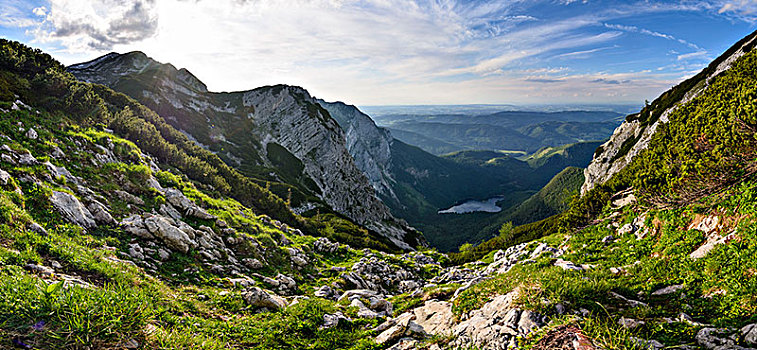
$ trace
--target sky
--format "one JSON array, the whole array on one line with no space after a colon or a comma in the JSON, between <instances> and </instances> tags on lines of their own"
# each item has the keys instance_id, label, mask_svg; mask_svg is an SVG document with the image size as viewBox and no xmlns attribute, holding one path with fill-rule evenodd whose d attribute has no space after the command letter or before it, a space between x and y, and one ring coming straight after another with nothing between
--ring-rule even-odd
<instances>
[{"instance_id":1,"label":"sky","mask_svg":"<svg viewBox=\"0 0 757 350\"><path fill-rule=\"evenodd\" d=\"M141 51L161 62L188 69L214 91L236 91L280 83L302 86L321 99L363 105L494 104L641 104L697 72L742 37L757 29L757 0L623 1L605 0L167 0L0 0L0 36L42 49L67 65L90 60L110 52Z\"/></svg>"}]
</instances>

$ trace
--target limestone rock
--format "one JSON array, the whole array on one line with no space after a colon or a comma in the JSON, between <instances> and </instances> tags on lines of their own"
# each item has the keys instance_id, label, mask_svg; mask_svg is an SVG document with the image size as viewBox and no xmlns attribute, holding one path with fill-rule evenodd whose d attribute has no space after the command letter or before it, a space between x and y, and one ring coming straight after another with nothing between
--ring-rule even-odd
<instances>
[{"instance_id":1,"label":"limestone rock","mask_svg":"<svg viewBox=\"0 0 757 350\"><path fill-rule=\"evenodd\" d=\"M266 308L273 310L277 310L283 308L287 306L286 300L274 294L271 294L257 287L253 287L246 290L241 294L246 303L255 307Z\"/></svg>"},{"instance_id":2,"label":"limestone rock","mask_svg":"<svg viewBox=\"0 0 757 350\"><path fill-rule=\"evenodd\" d=\"M111 215L105 205L97 201L93 201L86 207L91 213L96 222L101 224L112 225L117 223L115 219Z\"/></svg>"},{"instance_id":3,"label":"limestone rock","mask_svg":"<svg viewBox=\"0 0 757 350\"><path fill-rule=\"evenodd\" d=\"M740 331L741 331L742 338L744 343L750 346L757 346L757 323L753 323L743 327Z\"/></svg>"},{"instance_id":4,"label":"limestone rock","mask_svg":"<svg viewBox=\"0 0 757 350\"><path fill-rule=\"evenodd\" d=\"M70 222L86 228L95 228L97 225L93 216L87 208L74 196L64 192L54 191L50 199L54 207L61 215L65 219Z\"/></svg>"},{"instance_id":5,"label":"limestone rock","mask_svg":"<svg viewBox=\"0 0 757 350\"><path fill-rule=\"evenodd\" d=\"M217 218L210 214L185 196L180 190L173 188L167 188L165 191L166 200L175 207L183 211L185 215L207 220L214 220Z\"/></svg>"}]
</instances>

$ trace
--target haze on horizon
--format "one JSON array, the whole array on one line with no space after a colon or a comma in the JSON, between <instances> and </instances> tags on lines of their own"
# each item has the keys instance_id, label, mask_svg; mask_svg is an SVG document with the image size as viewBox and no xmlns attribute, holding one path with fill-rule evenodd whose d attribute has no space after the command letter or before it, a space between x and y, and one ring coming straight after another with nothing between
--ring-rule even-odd
<instances>
[{"instance_id":1,"label":"haze on horizon","mask_svg":"<svg viewBox=\"0 0 757 350\"><path fill-rule=\"evenodd\" d=\"M360 105L503 104L640 104L699 71L730 45L756 28L757 0L626 1L608 0L264 0L0 0L0 36L41 48L67 65L90 60L109 52L141 51L157 60L187 68L214 91L248 90L259 86L282 83L303 86L317 97Z\"/></svg>"}]
</instances>

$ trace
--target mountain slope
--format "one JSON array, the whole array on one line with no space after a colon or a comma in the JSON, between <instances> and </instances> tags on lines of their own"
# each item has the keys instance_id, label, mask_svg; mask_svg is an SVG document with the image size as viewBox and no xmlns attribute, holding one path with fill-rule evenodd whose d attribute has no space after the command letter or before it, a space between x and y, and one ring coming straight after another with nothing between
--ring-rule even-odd
<instances>
[{"instance_id":1,"label":"mountain slope","mask_svg":"<svg viewBox=\"0 0 757 350\"><path fill-rule=\"evenodd\" d=\"M332 103L319 101L340 124L348 138L348 150L360 168L366 173L382 199L391 209L393 214L407 220L422 231L432 245L444 251L454 250L462 243L489 238L497 231L497 227L516 206L547 184L557 173L570 166L587 166L599 142L580 143L553 148L542 149L526 161L519 160L509 155L492 151L461 151L438 157L393 138L393 134L375 125L370 118L355 107L338 102ZM500 197L499 206L506 210L499 213L441 214L439 211L472 199L479 200ZM548 208L532 215L519 216L517 223L525 223L543 218L554 213ZM590 118L581 113L575 112L566 118Z\"/></svg>"},{"instance_id":2,"label":"mountain slope","mask_svg":"<svg viewBox=\"0 0 757 350\"><path fill-rule=\"evenodd\" d=\"M397 246L406 249L417 244L412 228L395 219L376 196L364 174L356 167L346 148L344 134L336 121L303 88L278 85L240 92L224 93L209 92L201 82L185 69L178 70L170 64L161 64L138 52L123 54L112 53L89 62L68 67L69 71L82 80L106 85L133 97L158 113L170 124L180 130L197 143L219 155L225 162L238 168L247 175L264 181L289 184L295 187L278 188L278 194L283 198L291 198L292 206L301 212L314 209L318 206L318 200L325 202L330 208L387 237ZM290 195L295 188L295 196Z\"/></svg>"},{"instance_id":3,"label":"mountain slope","mask_svg":"<svg viewBox=\"0 0 757 350\"><path fill-rule=\"evenodd\" d=\"M216 155L198 146L139 103L107 88L78 82L49 56L14 42L0 41L0 347L49 349L146 348L193 349L503 349L751 349L757 347L757 182L752 171L757 154L757 51L749 51L711 81L701 94L669 114L669 122L659 126L649 145L618 173L574 201L566 213L509 231L489 242L450 256L431 251L390 254L336 243L308 233L333 237L369 235L347 221L327 221L328 214L305 218L290 213L284 202L222 162ZM304 228L304 232L260 213L269 212ZM479 254L480 258L459 266L454 262Z\"/></svg>"}]
</instances>

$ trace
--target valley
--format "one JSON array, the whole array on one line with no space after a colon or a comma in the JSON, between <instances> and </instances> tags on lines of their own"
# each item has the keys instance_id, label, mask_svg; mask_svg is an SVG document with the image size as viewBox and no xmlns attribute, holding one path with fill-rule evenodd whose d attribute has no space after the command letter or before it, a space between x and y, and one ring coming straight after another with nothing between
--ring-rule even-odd
<instances>
[{"instance_id":1,"label":"valley","mask_svg":"<svg viewBox=\"0 0 757 350\"><path fill-rule=\"evenodd\" d=\"M283 84L256 86L233 92L214 92L194 73L136 51L106 53L86 62L65 65L49 54L18 41L0 38L0 349L104 349L513 350L518 349L625 350L751 350L757 345L757 31L733 43L704 67L645 104L574 103L362 106L316 97L305 87ZM534 75L520 81L531 94L543 91L526 83L557 86L568 77ZM621 76L611 80L591 76L589 83L633 89L638 82ZM644 32L638 28L603 24L603 30ZM591 53L587 50L540 58L546 61ZM537 73L569 74L571 68L553 67ZM652 31L655 39L682 42ZM122 32L140 21L119 24Z\"/></svg>"}]
</instances>

